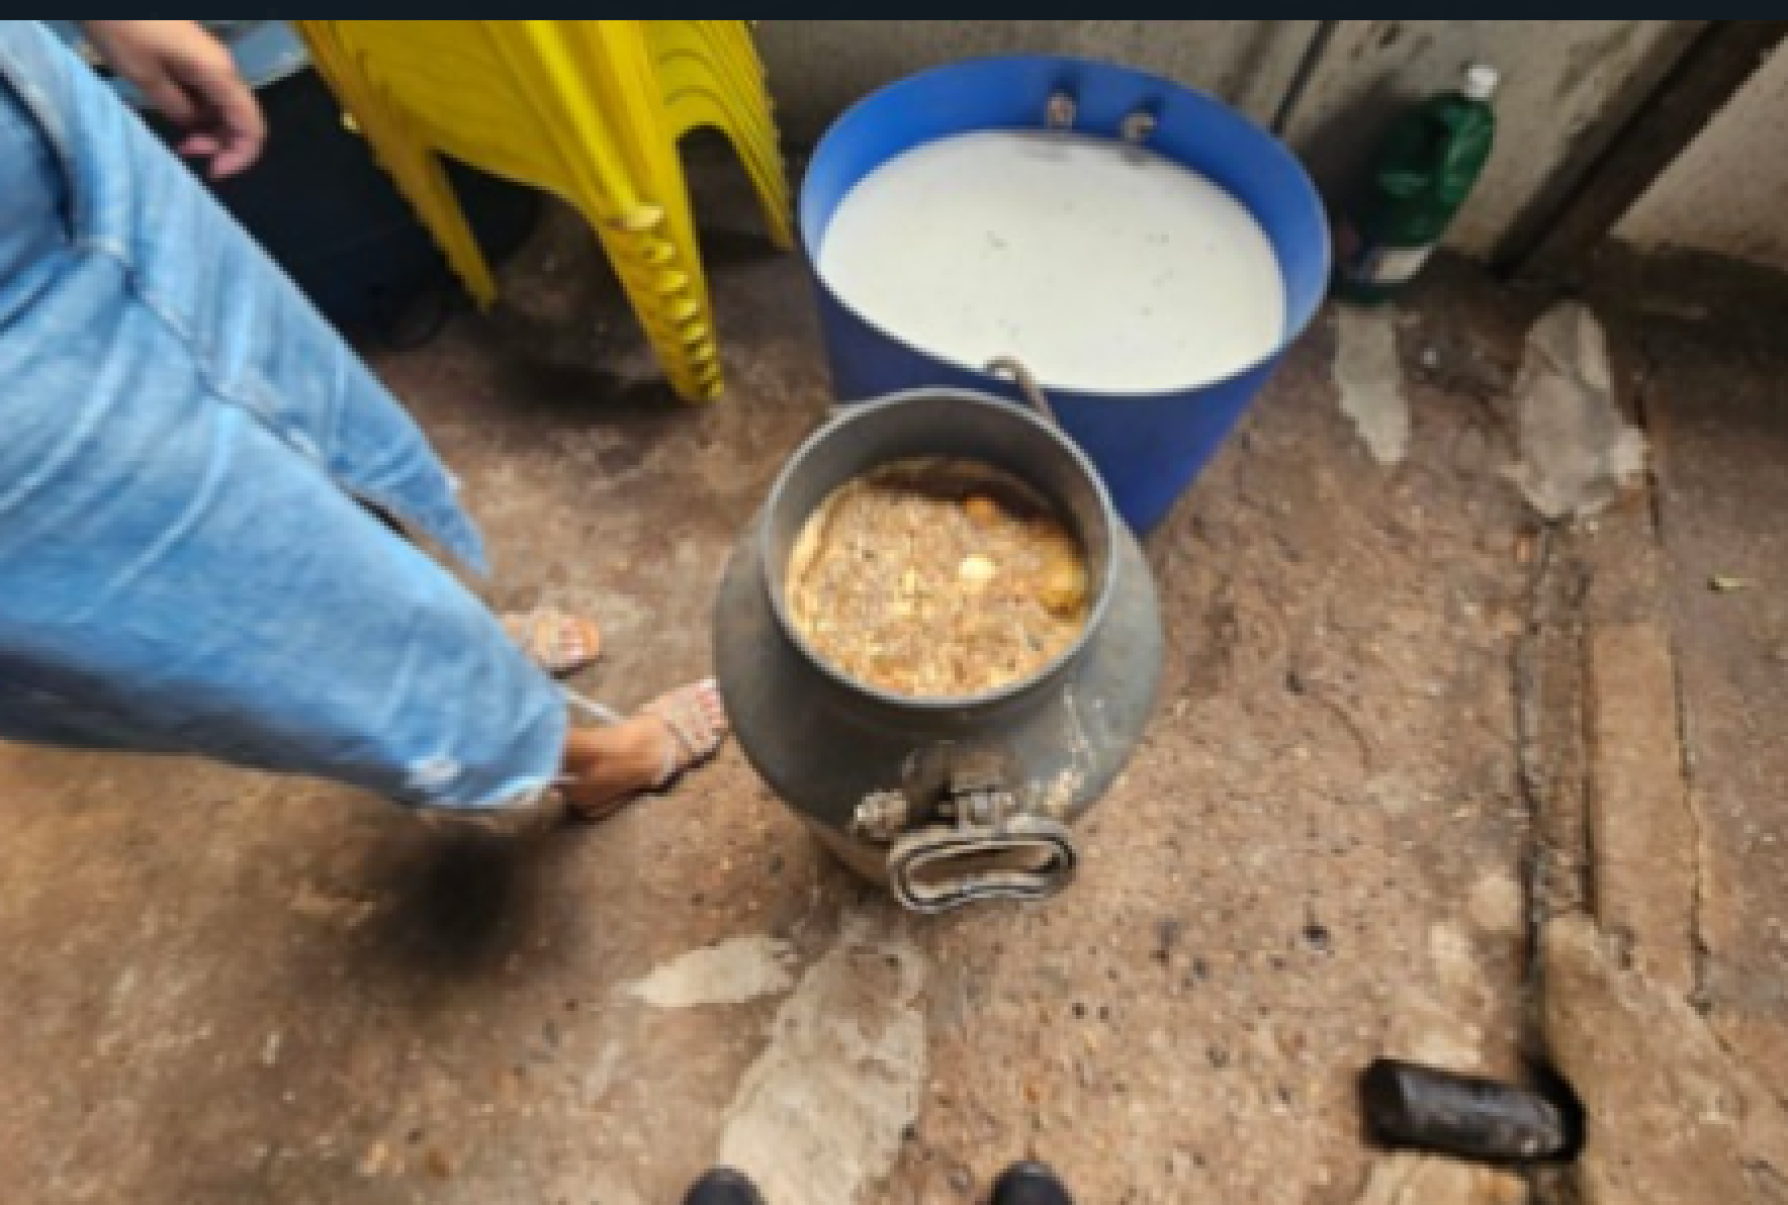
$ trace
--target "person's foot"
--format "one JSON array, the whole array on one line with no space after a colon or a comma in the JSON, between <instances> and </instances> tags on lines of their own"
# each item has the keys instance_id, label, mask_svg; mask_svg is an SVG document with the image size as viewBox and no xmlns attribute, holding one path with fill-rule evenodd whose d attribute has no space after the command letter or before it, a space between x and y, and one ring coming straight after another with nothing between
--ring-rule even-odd
<instances>
[{"instance_id":1,"label":"person's foot","mask_svg":"<svg viewBox=\"0 0 1788 1205\"><path fill-rule=\"evenodd\" d=\"M570 814L587 822L606 819L639 794L662 789L683 772L708 759L717 751L727 732L727 722L716 684L710 679L671 691L646 705L638 714L613 727L573 729L568 736L561 787Z\"/></svg>"},{"instance_id":2,"label":"person's foot","mask_svg":"<svg viewBox=\"0 0 1788 1205\"><path fill-rule=\"evenodd\" d=\"M763 1199L749 1179L732 1168L714 1168L703 1175L690 1189L684 1198L683 1205L764 1205Z\"/></svg>"},{"instance_id":3,"label":"person's foot","mask_svg":"<svg viewBox=\"0 0 1788 1205\"><path fill-rule=\"evenodd\" d=\"M500 622L511 639L545 672L556 677L566 676L589 666L599 658L602 647L601 631L592 620L546 607L539 607L526 613L506 613L500 617Z\"/></svg>"},{"instance_id":4,"label":"person's foot","mask_svg":"<svg viewBox=\"0 0 1788 1205\"><path fill-rule=\"evenodd\" d=\"M1040 1162L1028 1161L1010 1165L996 1180L988 1205L1073 1205L1073 1201L1066 1188L1051 1169Z\"/></svg>"}]
</instances>

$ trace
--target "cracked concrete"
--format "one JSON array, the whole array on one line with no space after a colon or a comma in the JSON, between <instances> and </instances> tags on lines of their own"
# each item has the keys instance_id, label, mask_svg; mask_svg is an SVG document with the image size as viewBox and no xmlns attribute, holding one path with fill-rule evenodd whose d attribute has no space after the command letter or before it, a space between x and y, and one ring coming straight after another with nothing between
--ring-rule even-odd
<instances>
[{"instance_id":1,"label":"cracked concrete","mask_svg":"<svg viewBox=\"0 0 1788 1205\"><path fill-rule=\"evenodd\" d=\"M1780 1105L1784 1009L1771 997L1732 990L1760 966L1782 966L1773 917L1785 892L1767 841L1756 840L1781 804L1765 781L1783 781L1780 742L1756 741L1751 716L1782 713L1770 674L1755 675L1757 629L1743 624L1713 578L1775 563L1755 545L1773 539L1783 501L1771 449L1788 447L1788 419L1774 402L1785 365L1754 323L1716 324L1616 310L1625 394L1645 422L1656 457L1651 485L1592 522L1552 532L1552 550L1578 597L1574 627L1546 659L1554 675L1571 678L1570 657L1578 656L1583 740L1570 733L1570 707L1554 708L1543 745L1558 791L1541 794L1545 809L1563 814L1582 807L1588 826L1542 819L1542 829L1577 839L1582 876L1541 876L1539 1012L1551 1059L1575 1086L1588 1115L1587 1144L1575 1168L1546 1180L1584 1202L1707 1200L1788 1201L1788 1119ZM1753 601L1779 618L1779 594ZM1735 720L1751 740L1732 741Z\"/></svg>"},{"instance_id":2,"label":"cracked concrete","mask_svg":"<svg viewBox=\"0 0 1788 1205\"><path fill-rule=\"evenodd\" d=\"M1665 630L1654 624L1625 624L1596 629L1588 639L1590 740L1593 769L1589 830L1595 865L1592 908L1602 928L1623 943L1625 961L1659 985L1686 999L1695 986L1693 963L1697 833L1681 768L1675 667Z\"/></svg>"},{"instance_id":3,"label":"cracked concrete","mask_svg":"<svg viewBox=\"0 0 1788 1205\"><path fill-rule=\"evenodd\" d=\"M1383 466L1395 465L1405 457L1410 434L1410 414L1403 390L1401 362L1397 342L1395 309L1371 310L1346 307L1334 311L1337 346L1334 364L1334 377L1342 412L1348 416L1372 457Z\"/></svg>"},{"instance_id":4,"label":"cracked concrete","mask_svg":"<svg viewBox=\"0 0 1788 1205\"><path fill-rule=\"evenodd\" d=\"M1588 917L1572 916L1548 923L1544 939L1545 978L1543 1026L1560 1071L1573 1083L1591 1120L1589 1144L1571 1176L1584 1205L1640 1205L1691 1201L1772 1203L1788 1200L1788 1119L1774 1095L1776 1087L1724 1049L1709 1026L1672 987L1626 966L1622 955Z\"/></svg>"},{"instance_id":5,"label":"cracked concrete","mask_svg":"<svg viewBox=\"0 0 1788 1205\"><path fill-rule=\"evenodd\" d=\"M1691 801L1700 824L1701 887L1698 937L1705 951L1697 998L1719 1036L1749 1065L1781 1071L1788 1066L1788 919L1781 883L1788 880L1788 805L1779 788L1788 778L1788 753L1776 736L1788 699L1788 535L1782 521L1788 496L1780 459L1788 448L1788 417L1781 405L1781 384L1788 366L1777 339L1757 336L1763 314L1751 311L1747 322L1701 324L1650 318L1637 333L1651 370L1643 391L1659 449L1658 516L1671 628L1681 680L1682 730ZM1747 585L1736 592L1715 589L1715 578L1738 578Z\"/></svg>"},{"instance_id":6,"label":"cracked concrete","mask_svg":"<svg viewBox=\"0 0 1788 1205\"><path fill-rule=\"evenodd\" d=\"M1147 549L1169 620L1163 709L1123 781L1086 822L1083 881L1052 904L914 921L830 862L732 750L676 791L597 828L498 833L433 826L354 792L191 762L0 748L0 881L1 1163L19 1200L174 1202L669 1202L716 1157L749 1159L790 1202L972 1202L1010 1159L1034 1154L1059 1165L1087 1202L1504 1202L1525 1191L1518 1180L1362 1146L1353 1078L1374 1055L1427 1056L1459 1069L1515 1078L1539 1048L1538 1015L1564 1008L1545 1035L1600 1099L1592 1152L1644 1148L1622 1125L1618 1059L1565 1046L1623 1032L1655 1062L1680 1023L1698 1060L1700 1017L1592 931L1554 948L1596 952L1535 978L1534 920L1625 909L1639 952L1663 919L1599 889L1586 822L1596 769L1582 695L1603 623L1663 625L1691 708L1690 800L1704 810L1707 884L1704 934L1713 1034L1767 1069L1776 936L1746 936L1782 899L1762 804L1771 784L1730 760L1746 714L1784 714L1747 668L1704 651L1650 588L1585 555L1590 540L1622 565L1659 557L1650 528L1602 517L1599 532L1536 527L1502 472L1515 456L1506 407L1526 326L1544 302L1439 265L1394 329L1409 430L1402 460L1383 465L1362 446L1333 389L1337 331L1326 318L1291 353L1246 420ZM606 628L607 653L578 687L622 708L708 668L708 605L725 556L780 464L830 402L801 267L764 249L736 179L697 176L730 394L703 410L670 404L579 227L556 220L506 278L506 304L490 317L459 316L433 347L375 361L455 468L496 555L493 604L586 607ZM1773 537L1737 504L1690 525L1699 534L1665 584L1676 606L1741 651L1775 647L1784 588L1683 597L1685 574L1726 570L1771 583ZM1738 1148L1752 1192L1775 1139L1751 1122ZM1608 715L1603 748L1654 738L1658 720ZM1532 982L1584 985L1530 1004ZM1755 542L1715 549L1722 524Z\"/></svg>"},{"instance_id":7,"label":"cracked concrete","mask_svg":"<svg viewBox=\"0 0 1788 1205\"><path fill-rule=\"evenodd\" d=\"M916 1122L927 1079L926 1026L919 999L927 980L926 960L885 908L844 917L834 945L804 976L773 1022L769 1044L746 1073L726 1114L719 1144L719 1161L748 1172L770 1200L786 1205L825 1205L857 1199L866 1185L882 1177L893 1164L909 1127Z\"/></svg>"},{"instance_id":8,"label":"cracked concrete","mask_svg":"<svg viewBox=\"0 0 1788 1205\"><path fill-rule=\"evenodd\" d=\"M788 942L762 935L745 935L687 952L653 969L645 978L626 986L626 993L657 1008L683 1008L744 1003L762 996L781 994L790 988L793 982L786 964L794 955Z\"/></svg>"}]
</instances>

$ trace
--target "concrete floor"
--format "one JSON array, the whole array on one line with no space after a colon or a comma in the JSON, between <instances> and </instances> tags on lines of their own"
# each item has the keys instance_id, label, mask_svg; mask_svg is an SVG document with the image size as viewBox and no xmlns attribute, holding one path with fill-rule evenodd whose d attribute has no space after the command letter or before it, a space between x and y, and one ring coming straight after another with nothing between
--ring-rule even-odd
<instances>
[{"instance_id":1,"label":"concrete floor","mask_svg":"<svg viewBox=\"0 0 1788 1205\"><path fill-rule=\"evenodd\" d=\"M1761 1066L1788 1070L1788 849L1788 748L1775 738L1788 711L1788 521L1788 412L1781 385L1788 380L1788 356L1778 344L1731 337L1714 328L1686 337L1670 323L1656 323L1643 333L1653 351L1646 399L1659 446L1660 524L1684 706L1689 786L1706 818L1702 852L1708 884L1699 936L1705 946L1701 988L1710 1013L1738 1050Z\"/></svg>"},{"instance_id":2,"label":"concrete floor","mask_svg":"<svg viewBox=\"0 0 1788 1205\"><path fill-rule=\"evenodd\" d=\"M1521 773L1518 664L1532 605L1532 524L1501 472L1511 454L1498 409L1536 303L1467 278L1437 281L1392 324L1400 361L1379 384L1401 392L1413 420L1404 459L1379 464L1337 405L1331 316L1300 342L1238 432L1148 546L1168 619L1171 655L1161 712L1125 778L1086 823L1084 878L1053 904L914 920L831 863L730 747L714 767L604 826L511 835L433 824L350 790L184 762L0 748L0 1067L0 1162L19 1201L550 1202L660 1205L718 1157L753 1168L777 1205L977 1200L1003 1164L1029 1154L1050 1160L1089 1202L1515 1201L1529 1190L1511 1175L1374 1152L1361 1143L1352 1084L1367 1060L1386 1053L1509 1076L1532 1050L1524 878L1538 834ZM494 552L493 604L581 607L603 623L609 652L581 686L622 707L707 669L710 600L729 549L784 457L829 404L806 285L795 261L769 254L722 202L710 259L730 386L722 403L697 410L669 404L580 231L555 221L511 272L510 304L490 319L462 316L428 349L373 358L460 475Z\"/></svg>"}]
</instances>

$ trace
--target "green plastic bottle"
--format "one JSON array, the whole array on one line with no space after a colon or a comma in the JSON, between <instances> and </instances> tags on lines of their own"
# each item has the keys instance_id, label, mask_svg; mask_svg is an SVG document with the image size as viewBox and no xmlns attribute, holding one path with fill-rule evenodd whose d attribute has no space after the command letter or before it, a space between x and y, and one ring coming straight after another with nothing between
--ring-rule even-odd
<instances>
[{"instance_id":1,"label":"green plastic bottle","mask_svg":"<svg viewBox=\"0 0 1788 1205\"><path fill-rule=\"evenodd\" d=\"M1496 121L1489 100L1500 80L1495 68L1476 64L1468 69L1462 89L1433 96L1399 118L1382 144L1364 189L1354 204L1348 207L1337 235L1334 294L1349 300L1374 303L1391 298L1419 272L1478 180L1491 155Z\"/></svg>"}]
</instances>

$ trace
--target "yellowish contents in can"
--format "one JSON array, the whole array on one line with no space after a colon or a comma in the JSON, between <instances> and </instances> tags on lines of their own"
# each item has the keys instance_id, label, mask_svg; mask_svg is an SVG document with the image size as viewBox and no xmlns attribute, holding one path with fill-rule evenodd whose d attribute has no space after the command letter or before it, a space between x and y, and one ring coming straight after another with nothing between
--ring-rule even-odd
<instances>
[{"instance_id":1,"label":"yellowish contents in can","mask_svg":"<svg viewBox=\"0 0 1788 1205\"><path fill-rule=\"evenodd\" d=\"M943 697L979 694L1031 677L1072 644L1087 624L1089 576L1083 547L1043 500L1016 477L972 460L926 459L894 462L838 487L806 520L789 561L785 600L795 626L817 654L850 677L897 695Z\"/></svg>"}]
</instances>

